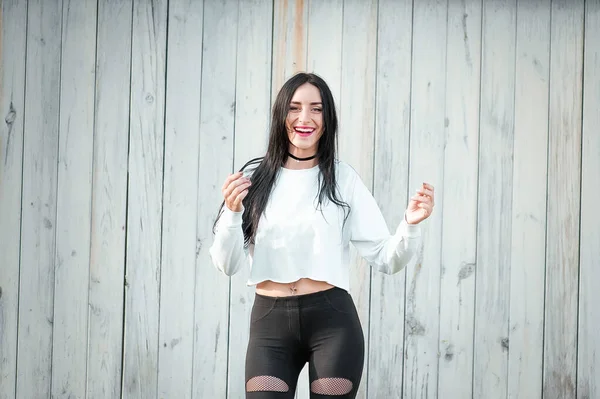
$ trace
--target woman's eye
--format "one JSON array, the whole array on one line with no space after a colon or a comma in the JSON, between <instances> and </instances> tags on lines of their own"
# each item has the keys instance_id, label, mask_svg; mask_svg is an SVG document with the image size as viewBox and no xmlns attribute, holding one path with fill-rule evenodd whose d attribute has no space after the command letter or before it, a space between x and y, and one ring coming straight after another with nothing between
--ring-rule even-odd
<instances>
[{"instance_id":1,"label":"woman's eye","mask_svg":"<svg viewBox=\"0 0 600 399\"><path fill-rule=\"evenodd\" d=\"M320 108L316 107L318 108L313 108L313 112L322 112L322 108Z\"/></svg>"}]
</instances>

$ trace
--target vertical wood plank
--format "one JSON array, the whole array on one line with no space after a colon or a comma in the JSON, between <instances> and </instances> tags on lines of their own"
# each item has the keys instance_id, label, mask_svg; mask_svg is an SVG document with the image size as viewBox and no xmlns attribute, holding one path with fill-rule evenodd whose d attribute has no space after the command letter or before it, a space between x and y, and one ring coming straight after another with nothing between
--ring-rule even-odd
<instances>
[{"instance_id":1,"label":"vertical wood plank","mask_svg":"<svg viewBox=\"0 0 600 399\"><path fill-rule=\"evenodd\" d=\"M579 237L581 157L583 28L584 0L573 1L557 0L552 2L550 82L549 105L549 128L546 269L546 299L545 304L543 394L545 399L558 398L565 399L576 397L577 320L579 263Z\"/></svg>"},{"instance_id":2,"label":"vertical wood plank","mask_svg":"<svg viewBox=\"0 0 600 399\"><path fill-rule=\"evenodd\" d=\"M342 41L344 2L343 0L329 0L325 2L321 1L309 1L308 6L307 50L306 61L306 70L321 76L324 79L332 92L337 109L339 118L339 110L341 86Z\"/></svg>"},{"instance_id":3,"label":"vertical wood plank","mask_svg":"<svg viewBox=\"0 0 600 399\"><path fill-rule=\"evenodd\" d=\"M25 62L27 14L27 1L11 1L3 0L0 6L0 110L3 122L0 131L0 252L2 259L0 270L0 382L0 399L11 399L16 397L17 347L17 331L19 292L19 272L20 258L19 254L21 234L21 208L23 153L23 137L25 96Z\"/></svg>"},{"instance_id":4,"label":"vertical wood plank","mask_svg":"<svg viewBox=\"0 0 600 399\"><path fill-rule=\"evenodd\" d=\"M373 171L374 142L377 35L377 0L350 0L344 2L343 23L342 64L340 101L339 136L340 159L350 164L358 172L366 186L372 190L374 178ZM370 279L370 267L365 260L359 257L355 248L351 246L350 257L350 292L356 305L364 333L365 343L365 365L357 398L366 398L369 343Z\"/></svg>"},{"instance_id":5,"label":"vertical wood plank","mask_svg":"<svg viewBox=\"0 0 600 399\"><path fill-rule=\"evenodd\" d=\"M411 197L423 182L428 182L442 192L444 187L444 145L446 56L447 2L440 0L414 2L413 19L412 88L411 99L410 173L409 178L408 193ZM405 321L405 345L404 390L403 394L404 398L425 397L437 391L437 377L439 326L439 302L442 217L436 213L422 225L423 254L416 265L407 268L407 277ZM436 209L443 209L443 196L436 195Z\"/></svg>"},{"instance_id":6,"label":"vertical wood plank","mask_svg":"<svg viewBox=\"0 0 600 399\"><path fill-rule=\"evenodd\" d=\"M221 2L206 1L204 7L200 117L199 194L199 213L198 220L199 248L196 281L194 369L194 397L225 397L229 389L229 396L235 398L245 396L237 393L232 394L232 388L244 387L244 347L240 344L233 353L234 358L228 361L229 337L229 280L212 265L208 251L212 241L212 228L219 205L223 200L220 189L233 164L236 72L236 53L237 49L239 0L226 0Z\"/></svg>"},{"instance_id":7,"label":"vertical wood plank","mask_svg":"<svg viewBox=\"0 0 600 399\"><path fill-rule=\"evenodd\" d=\"M443 209L438 207L442 221L442 239L440 303L439 371L439 383L437 393L439 397L460 398L472 397L473 359L473 333L477 232L477 183L479 132L479 116L482 0L470 0L460 2L448 1L447 54L445 109L446 141L443 190ZM460 225L460 234L456 233Z\"/></svg>"},{"instance_id":8,"label":"vertical wood plank","mask_svg":"<svg viewBox=\"0 0 600 399\"><path fill-rule=\"evenodd\" d=\"M238 171L249 160L264 155L267 147L270 119L271 69L273 3L267 0L239 1L237 40L237 63L235 97L234 137L235 137L233 170ZM231 324L229 338L229 398L245 397L245 357L249 335L249 320L251 308L254 300L255 287L248 287L246 283L249 277L249 268L245 268L231 278L230 320ZM223 173L219 178L219 188L227 173Z\"/></svg>"},{"instance_id":9,"label":"vertical wood plank","mask_svg":"<svg viewBox=\"0 0 600 399\"><path fill-rule=\"evenodd\" d=\"M192 398L194 340L194 309L197 238L197 219L199 143L199 123L202 53L203 1L171 0L169 4L167 78L165 121L165 143L161 275L159 346L158 371L158 397ZM203 322L199 327L204 328L207 323Z\"/></svg>"},{"instance_id":10,"label":"vertical wood plank","mask_svg":"<svg viewBox=\"0 0 600 399\"><path fill-rule=\"evenodd\" d=\"M512 202L514 91L516 0L484 0L483 11L481 90L479 154L479 175L478 224L474 346L473 397L507 398L508 329L510 284Z\"/></svg>"},{"instance_id":11,"label":"vertical wood plank","mask_svg":"<svg viewBox=\"0 0 600 399\"><path fill-rule=\"evenodd\" d=\"M249 160L264 155L267 147L270 121L270 104L272 73L271 67L272 47L273 2L266 0L239 1L237 48L237 63L235 97L235 120L234 171L238 170ZM244 362L249 334L249 319L255 291L253 287L248 287L246 283L249 277L249 269L244 269L231 278L230 320L231 324L229 336L229 367L230 371L229 388L229 398L244 397L245 387ZM222 180L226 173L219 177ZM222 184L220 180L218 187Z\"/></svg>"},{"instance_id":12,"label":"vertical wood plank","mask_svg":"<svg viewBox=\"0 0 600 399\"><path fill-rule=\"evenodd\" d=\"M307 34L308 2L311 0L281 0L279 1L274 1L274 7L272 24L273 28L272 35L272 41L273 45L272 52L272 74L271 97L271 104L274 102L278 92L287 79L298 72L306 70L307 42Z\"/></svg>"},{"instance_id":13,"label":"vertical wood plank","mask_svg":"<svg viewBox=\"0 0 600 399\"><path fill-rule=\"evenodd\" d=\"M98 6L95 118L94 133L93 177L89 301L89 335L87 373L87 397L91 399L116 398L121 396L121 376L122 370L125 257L125 236L127 197L127 183L130 95L130 69L132 22L132 1L122 1L100 0Z\"/></svg>"},{"instance_id":14,"label":"vertical wood plank","mask_svg":"<svg viewBox=\"0 0 600 399\"><path fill-rule=\"evenodd\" d=\"M343 0L331 0L326 2L309 0L306 6L308 14L307 21L306 70L316 74L323 78L331 90L339 117L339 110L342 58L341 60L342 44L343 14ZM310 395L310 383L307 363L299 377L296 397L300 399L308 399Z\"/></svg>"},{"instance_id":15,"label":"vertical wood plank","mask_svg":"<svg viewBox=\"0 0 600 399\"><path fill-rule=\"evenodd\" d=\"M402 221L407 200L409 164L411 75L412 15L413 1L379 0L378 13L376 97L374 168L373 194L391 231ZM406 270L390 277L372 269L371 274L371 305L370 314L368 370L366 384L368 398L398 398L402 397L404 346L404 310Z\"/></svg>"},{"instance_id":16,"label":"vertical wood plank","mask_svg":"<svg viewBox=\"0 0 600 399\"><path fill-rule=\"evenodd\" d=\"M86 373L88 338L88 301L90 246L93 139L95 76L97 2L93 0L79 1L63 0L60 108L56 236L55 273L54 325L52 355L52 397L86 397Z\"/></svg>"},{"instance_id":17,"label":"vertical wood plank","mask_svg":"<svg viewBox=\"0 0 600 399\"><path fill-rule=\"evenodd\" d=\"M600 49L600 0L587 0L585 11L585 31L583 104L581 213L579 318L578 341L577 398L588 399L600 397L600 343L598 339L600 328L600 313L597 308L600 301L600 291L597 284L600 279L598 264L600 257L600 212L597 206L600 190L598 179L600 172L600 119Z\"/></svg>"},{"instance_id":18,"label":"vertical wood plank","mask_svg":"<svg viewBox=\"0 0 600 399\"><path fill-rule=\"evenodd\" d=\"M512 237L510 271L510 318L508 365L508 397L523 398L541 397L543 343L545 253L546 223L546 188L548 129L548 107L550 40L550 0L518 1L517 12L514 137Z\"/></svg>"},{"instance_id":19,"label":"vertical wood plank","mask_svg":"<svg viewBox=\"0 0 600 399\"><path fill-rule=\"evenodd\" d=\"M133 15L130 136L126 260L126 305L125 313L123 398L157 398L157 381L160 295L161 233L163 174L164 128L165 71L167 0L147 0L134 3Z\"/></svg>"},{"instance_id":20,"label":"vertical wood plank","mask_svg":"<svg viewBox=\"0 0 600 399\"><path fill-rule=\"evenodd\" d=\"M23 176L20 285L17 384L16 396L26 398L49 397L51 392L51 357L52 351L55 251L56 199L59 131L59 111L62 1L28 1L25 109L23 155Z\"/></svg>"}]
</instances>

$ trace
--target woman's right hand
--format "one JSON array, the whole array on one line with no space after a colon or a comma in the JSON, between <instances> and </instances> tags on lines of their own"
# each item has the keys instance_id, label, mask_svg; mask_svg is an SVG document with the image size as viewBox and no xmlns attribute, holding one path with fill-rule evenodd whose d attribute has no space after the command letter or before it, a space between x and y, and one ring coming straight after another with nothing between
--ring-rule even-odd
<instances>
[{"instance_id":1,"label":"woman's right hand","mask_svg":"<svg viewBox=\"0 0 600 399\"><path fill-rule=\"evenodd\" d=\"M242 202L248 193L248 188L250 187L251 183L249 178L243 176L243 172L239 172L230 175L226 180L222 188L222 192L225 200L225 204L232 212L239 212L243 210Z\"/></svg>"}]
</instances>

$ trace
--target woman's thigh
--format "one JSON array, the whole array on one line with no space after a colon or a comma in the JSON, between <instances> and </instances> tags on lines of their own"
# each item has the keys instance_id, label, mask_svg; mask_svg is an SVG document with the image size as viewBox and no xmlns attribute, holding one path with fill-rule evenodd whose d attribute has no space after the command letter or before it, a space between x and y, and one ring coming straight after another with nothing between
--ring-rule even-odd
<instances>
[{"instance_id":1,"label":"woman's thigh","mask_svg":"<svg viewBox=\"0 0 600 399\"><path fill-rule=\"evenodd\" d=\"M311 317L314 321L311 327L311 336L309 340L310 355L309 362L309 372L311 399L331 398L355 398L361 379L364 363L364 334L354 304L350 295L339 290L327 291L328 307L319 310L321 314L317 317Z\"/></svg>"},{"instance_id":2,"label":"woman's thigh","mask_svg":"<svg viewBox=\"0 0 600 399\"><path fill-rule=\"evenodd\" d=\"M251 316L250 335L247 348L245 368L246 399L294 399L299 374L306 361L306 355L302 353L297 337L297 331L290 329L290 315L287 309L273 308L255 303Z\"/></svg>"}]
</instances>

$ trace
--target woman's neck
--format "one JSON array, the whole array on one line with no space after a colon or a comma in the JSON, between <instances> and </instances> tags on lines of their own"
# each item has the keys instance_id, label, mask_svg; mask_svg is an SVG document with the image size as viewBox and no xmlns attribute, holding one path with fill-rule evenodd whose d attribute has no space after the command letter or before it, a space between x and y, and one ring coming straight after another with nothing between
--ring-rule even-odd
<instances>
[{"instance_id":1,"label":"woman's neck","mask_svg":"<svg viewBox=\"0 0 600 399\"><path fill-rule=\"evenodd\" d=\"M285 169L291 169L295 170L306 169L312 168L318 164L318 158L314 155L316 155L316 149L304 150L292 146L288 151L291 156L288 157L284 165Z\"/></svg>"}]
</instances>

